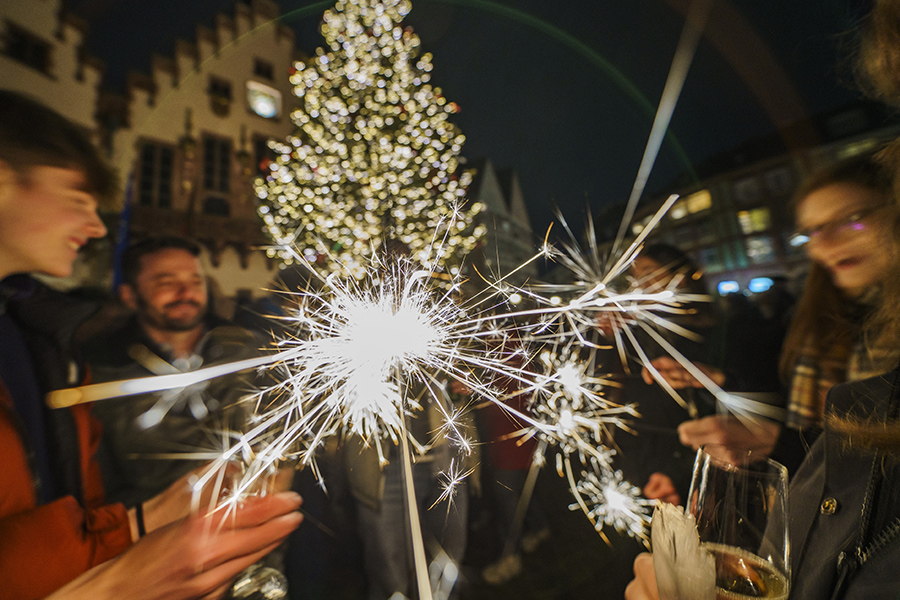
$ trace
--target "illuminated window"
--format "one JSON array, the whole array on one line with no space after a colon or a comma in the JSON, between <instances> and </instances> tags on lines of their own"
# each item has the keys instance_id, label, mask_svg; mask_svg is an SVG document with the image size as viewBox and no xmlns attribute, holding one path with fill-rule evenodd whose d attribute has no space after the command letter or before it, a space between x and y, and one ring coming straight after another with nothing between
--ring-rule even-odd
<instances>
[{"instance_id":1,"label":"illuminated window","mask_svg":"<svg viewBox=\"0 0 900 600\"><path fill-rule=\"evenodd\" d=\"M723 296L732 293L736 293L740 292L740 285L736 281L730 280L726 280L718 283L717 289L719 294Z\"/></svg>"},{"instance_id":2,"label":"illuminated window","mask_svg":"<svg viewBox=\"0 0 900 600\"><path fill-rule=\"evenodd\" d=\"M773 280L768 277L757 277L750 280L748 286L748 290L753 293L758 293L765 292L773 286Z\"/></svg>"},{"instance_id":3,"label":"illuminated window","mask_svg":"<svg viewBox=\"0 0 900 600\"><path fill-rule=\"evenodd\" d=\"M275 118L279 116L281 111L282 99L279 91L269 86L253 81L247 81L247 97L248 105L253 112L258 115L265 118Z\"/></svg>"},{"instance_id":4,"label":"illuminated window","mask_svg":"<svg viewBox=\"0 0 900 600\"><path fill-rule=\"evenodd\" d=\"M710 192L707 190L702 190L687 197L684 201L687 205L687 209L690 214L695 214L702 211L710 209L712 206L712 198Z\"/></svg>"},{"instance_id":5,"label":"illuminated window","mask_svg":"<svg viewBox=\"0 0 900 600\"><path fill-rule=\"evenodd\" d=\"M174 153L172 146L146 141L141 143L139 151L139 164L138 168L139 178L137 185L137 199L139 204L143 206L152 206L160 208L171 208Z\"/></svg>"},{"instance_id":6,"label":"illuminated window","mask_svg":"<svg viewBox=\"0 0 900 600\"><path fill-rule=\"evenodd\" d=\"M759 236L757 237L749 238L746 242L747 257L751 263L758 264L771 262L775 260L775 253L771 238L768 236Z\"/></svg>"},{"instance_id":7,"label":"illuminated window","mask_svg":"<svg viewBox=\"0 0 900 600\"><path fill-rule=\"evenodd\" d=\"M683 218L688 215L688 208L687 204L685 200L682 200L675 203L672 207L670 211L670 217L674 220L679 220Z\"/></svg>"},{"instance_id":8,"label":"illuminated window","mask_svg":"<svg viewBox=\"0 0 900 600\"><path fill-rule=\"evenodd\" d=\"M768 208L759 208L746 211L739 211L737 214L742 233L749 234L769 230L771 223L770 212Z\"/></svg>"},{"instance_id":9,"label":"illuminated window","mask_svg":"<svg viewBox=\"0 0 900 600\"><path fill-rule=\"evenodd\" d=\"M736 269L748 266L748 262L746 248L742 240L736 240L732 243L728 243L722 246L725 259L725 269Z\"/></svg>"},{"instance_id":10,"label":"illuminated window","mask_svg":"<svg viewBox=\"0 0 900 600\"><path fill-rule=\"evenodd\" d=\"M228 139L205 136L203 140L203 173L204 189L214 191L226 193L230 192L231 152L231 143Z\"/></svg>"}]
</instances>

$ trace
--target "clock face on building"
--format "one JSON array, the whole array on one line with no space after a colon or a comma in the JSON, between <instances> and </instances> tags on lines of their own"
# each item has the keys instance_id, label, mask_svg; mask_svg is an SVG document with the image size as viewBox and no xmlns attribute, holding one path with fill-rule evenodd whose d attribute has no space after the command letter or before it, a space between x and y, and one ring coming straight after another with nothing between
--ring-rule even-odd
<instances>
[{"instance_id":1,"label":"clock face on building","mask_svg":"<svg viewBox=\"0 0 900 600\"><path fill-rule=\"evenodd\" d=\"M251 110L258 115L265 118L275 118L279 116L281 109L281 93L277 90L269 86L253 81L247 81L247 95L248 105Z\"/></svg>"}]
</instances>

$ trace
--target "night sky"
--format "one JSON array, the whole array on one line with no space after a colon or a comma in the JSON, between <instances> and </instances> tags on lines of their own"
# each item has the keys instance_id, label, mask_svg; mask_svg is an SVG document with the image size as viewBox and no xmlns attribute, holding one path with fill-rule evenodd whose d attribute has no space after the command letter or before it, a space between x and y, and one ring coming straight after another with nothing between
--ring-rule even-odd
<instances>
[{"instance_id":1,"label":"night sky","mask_svg":"<svg viewBox=\"0 0 900 600\"><path fill-rule=\"evenodd\" d=\"M542 232L553 218L553 206L558 204L571 224L578 226L589 202L595 214L607 203L624 201L629 196L683 22L680 0L412 0L413 9L406 21L422 39L424 50L433 53L432 83L462 108L453 120L468 138L462 154L469 159L489 158L497 168L514 167L518 172L536 232ZM868 3L849 0L715 0L709 35L702 41L671 124L669 140L663 147L647 189L649 193L661 189L690 167L746 141L774 132L775 121L818 114L851 103L856 97L846 60L848 36ZM216 12L232 13L233 0L69 0L68 8L90 24L86 49L105 62L107 87L121 90L128 70L148 72L152 52L171 57L176 37L192 40L198 23L213 27ZM323 43L317 24L330 3L305 0L280 0L284 22L296 29L298 47L310 54Z\"/></svg>"}]
</instances>

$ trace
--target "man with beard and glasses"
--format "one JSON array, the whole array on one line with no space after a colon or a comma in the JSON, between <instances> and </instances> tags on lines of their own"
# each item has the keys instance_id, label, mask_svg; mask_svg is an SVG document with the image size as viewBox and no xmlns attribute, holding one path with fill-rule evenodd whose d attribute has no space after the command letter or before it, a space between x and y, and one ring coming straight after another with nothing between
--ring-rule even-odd
<instances>
[{"instance_id":1,"label":"man with beard and glasses","mask_svg":"<svg viewBox=\"0 0 900 600\"><path fill-rule=\"evenodd\" d=\"M138 242L127 249L123 258L123 282L118 291L121 302L135 313L124 325L87 342L85 352L95 383L189 371L209 366L258 356L259 343L251 333L211 314L198 244L180 237L157 237ZM105 425L100 457L108 497L131 507L157 494L200 463L184 458L188 453L221 449L223 431L242 427L243 411L239 400L254 389L246 374L237 374L175 390L118 398L97 403L93 412Z\"/></svg>"}]
</instances>

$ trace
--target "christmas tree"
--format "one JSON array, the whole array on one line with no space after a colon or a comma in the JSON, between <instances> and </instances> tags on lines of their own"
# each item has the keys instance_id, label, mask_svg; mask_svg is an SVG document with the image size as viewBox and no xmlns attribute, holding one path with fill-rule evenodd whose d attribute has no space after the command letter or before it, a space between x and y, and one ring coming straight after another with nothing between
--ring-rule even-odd
<instances>
[{"instance_id":1,"label":"christmas tree","mask_svg":"<svg viewBox=\"0 0 900 600\"><path fill-rule=\"evenodd\" d=\"M308 261L329 260L331 271L360 277L369 259L388 240L404 242L414 258L427 267L440 263L455 275L463 259L485 231L472 223L481 205L462 203L472 175L459 167L458 157L465 138L447 118L459 109L428 83L432 67L430 54L419 55L420 39L409 29L399 25L411 8L408 0L339 0L334 9L326 11L321 29L328 49L318 48L314 60L296 63L291 82L302 106L290 115L297 128L288 140L271 144L277 155L266 178L257 182L258 207L267 232L278 247L269 251L289 265L292 261L288 246L301 250Z\"/></svg>"}]
</instances>

